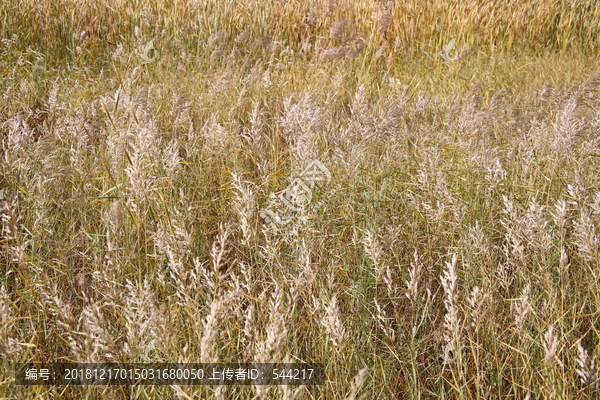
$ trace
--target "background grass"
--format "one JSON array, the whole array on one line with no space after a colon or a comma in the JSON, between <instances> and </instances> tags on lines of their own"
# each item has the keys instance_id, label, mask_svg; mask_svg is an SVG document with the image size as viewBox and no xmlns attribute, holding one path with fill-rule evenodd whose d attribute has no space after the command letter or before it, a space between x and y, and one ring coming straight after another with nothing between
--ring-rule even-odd
<instances>
[{"instance_id":1,"label":"background grass","mask_svg":"<svg viewBox=\"0 0 600 400\"><path fill-rule=\"evenodd\" d=\"M0 106L2 222L0 268L0 396L4 398L400 398L595 398L598 349L599 164L597 47L600 22L597 2L538 1L408 2L147 2L11 1L0 4ZM144 362L149 347L162 362L281 362L285 360L326 363L327 384L295 392L285 387L23 387L14 385L14 362L89 361ZM311 189L312 199L305 210L291 213L276 197L315 159L321 160L333 177ZM290 223L271 227L260 214L268 205ZM453 41L455 48L443 57L439 53Z\"/></svg>"}]
</instances>

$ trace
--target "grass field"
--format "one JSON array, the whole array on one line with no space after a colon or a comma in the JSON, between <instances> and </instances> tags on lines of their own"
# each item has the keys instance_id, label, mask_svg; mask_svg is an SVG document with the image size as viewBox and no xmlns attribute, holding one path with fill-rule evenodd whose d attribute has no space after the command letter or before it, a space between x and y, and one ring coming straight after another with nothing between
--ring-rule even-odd
<instances>
[{"instance_id":1,"label":"grass field","mask_svg":"<svg viewBox=\"0 0 600 400\"><path fill-rule=\"evenodd\" d=\"M600 4L594 1L360 1L108 0L104 2L66 0L10 0L0 3L0 212L0 399L594 399L599 393L596 360L600 355ZM324 363L326 384L315 386L26 386L15 384L15 362L108 362L141 363L150 361L175 363L222 362Z\"/></svg>"}]
</instances>

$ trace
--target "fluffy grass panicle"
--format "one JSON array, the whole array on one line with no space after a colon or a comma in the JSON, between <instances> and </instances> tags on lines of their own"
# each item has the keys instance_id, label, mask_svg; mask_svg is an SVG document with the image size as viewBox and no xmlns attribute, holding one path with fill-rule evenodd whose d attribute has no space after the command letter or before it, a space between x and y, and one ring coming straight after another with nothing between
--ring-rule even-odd
<instances>
[{"instance_id":1,"label":"fluffy grass panicle","mask_svg":"<svg viewBox=\"0 0 600 400\"><path fill-rule=\"evenodd\" d=\"M535 1L514 0L508 5L490 1L325 2L159 1L77 3L70 0L30 2L16 0L0 3L0 159L0 397L13 398L101 398L361 399L370 398L595 398L597 393L600 190L600 157L597 46L600 12L597 2ZM91 361L152 362L323 362L327 376L324 386L242 386L30 387L14 385L12 367L15 362ZM301 175L316 159L328 170L331 180Z\"/></svg>"}]
</instances>

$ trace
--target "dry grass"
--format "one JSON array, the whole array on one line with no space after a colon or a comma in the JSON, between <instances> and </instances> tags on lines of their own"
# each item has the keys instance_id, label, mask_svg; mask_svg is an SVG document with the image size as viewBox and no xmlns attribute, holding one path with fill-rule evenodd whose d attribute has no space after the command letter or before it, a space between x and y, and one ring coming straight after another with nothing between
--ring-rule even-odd
<instances>
[{"instance_id":1,"label":"dry grass","mask_svg":"<svg viewBox=\"0 0 600 400\"><path fill-rule=\"evenodd\" d=\"M8 1L0 4L1 152L0 398L232 398L414 399L591 398L597 397L600 278L600 95L596 61L600 11L596 2L539 1L405 2L190 2L111 1L105 2ZM160 360L174 362L325 362L327 385L302 389L283 387L115 387L59 388L15 386L12 379L14 362L82 361L145 362L149 347ZM275 199L316 158L331 172L331 181L317 184L305 209L292 212ZM269 225L260 213L269 205L286 224Z\"/></svg>"}]
</instances>

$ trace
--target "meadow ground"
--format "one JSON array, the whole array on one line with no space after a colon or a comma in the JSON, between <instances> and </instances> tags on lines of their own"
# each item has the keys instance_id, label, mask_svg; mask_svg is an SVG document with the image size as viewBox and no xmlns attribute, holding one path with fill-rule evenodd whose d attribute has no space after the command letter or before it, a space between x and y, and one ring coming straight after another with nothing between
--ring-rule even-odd
<instances>
[{"instance_id":1,"label":"meadow ground","mask_svg":"<svg viewBox=\"0 0 600 400\"><path fill-rule=\"evenodd\" d=\"M103 2L10 0L0 3L0 208L0 399L201 399L593 399L598 395L600 261L600 5L594 1L355 1L111 0ZM21 362L319 362L325 364L326 384L319 386L19 386L14 383L14 364Z\"/></svg>"}]
</instances>

